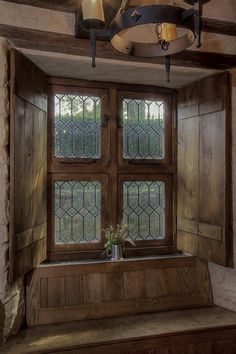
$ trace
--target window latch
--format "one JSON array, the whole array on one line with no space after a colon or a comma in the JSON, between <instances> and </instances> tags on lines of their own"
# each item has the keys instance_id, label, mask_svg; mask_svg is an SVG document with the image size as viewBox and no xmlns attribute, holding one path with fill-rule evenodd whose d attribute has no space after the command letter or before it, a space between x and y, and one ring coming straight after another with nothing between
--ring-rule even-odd
<instances>
[{"instance_id":1,"label":"window latch","mask_svg":"<svg viewBox=\"0 0 236 354\"><path fill-rule=\"evenodd\" d=\"M110 117L106 114L105 113L102 121L102 127L105 128L108 126L109 118Z\"/></svg>"},{"instance_id":2,"label":"window latch","mask_svg":"<svg viewBox=\"0 0 236 354\"><path fill-rule=\"evenodd\" d=\"M121 117L118 113L116 116L117 126L119 128L123 128Z\"/></svg>"}]
</instances>

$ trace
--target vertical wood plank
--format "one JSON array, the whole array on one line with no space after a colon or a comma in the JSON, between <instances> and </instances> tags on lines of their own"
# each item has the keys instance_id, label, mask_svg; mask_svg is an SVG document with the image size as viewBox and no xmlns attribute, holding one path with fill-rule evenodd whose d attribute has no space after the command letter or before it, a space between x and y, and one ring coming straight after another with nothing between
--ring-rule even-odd
<instances>
[{"instance_id":1,"label":"vertical wood plank","mask_svg":"<svg viewBox=\"0 0 236 354\"><path fill-rule=\"evenodd\" d=\"M178 157L179 164L178 165L178 229L181 230L193 233L198 233L197 224L192 222L198 220L198 162L199 158L198 154L199 134L199 119L197 117L189 119L181 120L179 123ZM185 220L189 221L188 225L183 225L184 221Z\"/></svg>"},{"instance_id":2,"label":"vertical wood plank","mask_svg":"<svg viewBox=\"0 0 236 354\"><path fill-rule=\"evenodd\" d=\"M207 224L224 226L225 222L225 187L226 183L225 172L226 168L225 151L225 145L224 143L226 134L225 127L225 112L218 112L213 114L209 114L201 117L200 124L200 151L199 162L200 166L199 175L200 180L199 182L200 186L199 197L199 221Z\"/></svg>"},{"instance_id":3,"label":"vertical wood plank","mask_svg":"<svg viewBox=\"0 0 236 354\"><path fill-rule=\"evenodd\" d=\"M168 349L168 354L187 354L187 346L183 344L184 345L172 346Z\"/></svg>"},{"instance_id":4,"label":"vertical wood plank","mask_svg":"<svg viewBox=\"0 0 236 354\"><path fill-rule=\"evenodd\" d=\"M210 342L208 343L201 343L196 345L196 354L214 354L216 353L212 352L212 343Z\"/></svg>"},{"instance_id":5,"label":"vertical wood plank","mask_svg":"<svg viewBox=\"0 0 236 354\"><path fill-rule=\"evenodd\" d=\"M234 354L235 352L236 344L236 340L220 340L213 344L213 354Z\"/></svg>"},{"instance_id":6,"label":"vertical wood plank","mask_svg":"<svg viewBox=\"0 0 236 354\"><path fill-rule=\"evenodd\" d=\"M135 271L131 272L125 272L124 275L124 291L125 299L136 299L146 297L145 277L144 272L145 271Z\"/></svg>"},{"instance_id":7,"label":"vertical wood plank","mask_svg":"<svg viewBox=\"0 0 236 354\"><path fill-rule=\"evenodd\" d=\"M170 269L160 269L156 270L156 274L157 292L158 296L175 295L181 294L182 291L179 282L177 269L173 268L168 268Z\"/></svg>"},{"instance_id":8,"label":"vertical wood plank","mask_svg":"<svg viewBox=\"0 0 236 354\"><path fill-rule=\"evenodd\" d=\"M46 278L41 278L40 281L40 307L43 308L48 308L48 279Z\"/></svg>"},{"instance_id":9,"label":"vertical wood plank","mask_svg":"<svg viewBox=\"0 0 236 354\"><path fill-rule=\"evenodd\" d=\"M177 243L179 249L193 254L205 260L229 267L232 263L232 244L233 240L231 228L232 222L231 201L232 203L231 180L232 169L231 162L231 109L229 104L230 90L230 81L226 72L203 80L189 87L180 90L179 99L179 144L178 163L179 177L178 200L178 232ZM192 102L198 106L198 114L192 119Z\"/></svg>"},{"instance_id":10,"label":"vertical wood plank","mask_svg":"<svg viewBox=\"0 0 236 354\"><path fill-rule=\"evenodd\" d=\"M114 273L107 273L103 275L102 282L102 297L103 301L120 301L124 299L123 273L121 272L118 272Z\"/></svg>"},{"instance_id":11,"label":"vertical wood plank","mask_svg":"<svg viewBox=\"0 0 236 354\"><path fill-rule=\"evenodd\" d=\"M25 57L20 53L13 49L11 51L11 108L10 123L11 127L10 132L10 174L11 178L10 209L11 218L10 235L10 280L12 281L22 276L32 269L46 258L46 213L47 207L46 188L47 158L46 160L47 145L46 141L47 127L47 80L46 75ZM41 231L37 228L41 226Z\"/></svg>"},{"instance_id":12,"label":"vertical wood plank","mask_svg":"<svg viewBox=\"0 0 236 354\"><path fill-rule=\"evenodd\" d=\"M62 307L66 305L66 294L65 281L65 277L57 277L50 279L50 281L48 283L48 306L49 308L58 307Z\"/></svg>"},{"instance_id":13,"label":"vertical wood plank","mask_svg":"<svg viewBox=\"0 0 236 354\"><path fill-rule=\"evenodd\" d=\"M65 277L65 302L66 306L81 305L82 305L84 300L83 295L83 280L82 276L78 275L75 276L69 276Z\"/></svg>"}]
</instances>

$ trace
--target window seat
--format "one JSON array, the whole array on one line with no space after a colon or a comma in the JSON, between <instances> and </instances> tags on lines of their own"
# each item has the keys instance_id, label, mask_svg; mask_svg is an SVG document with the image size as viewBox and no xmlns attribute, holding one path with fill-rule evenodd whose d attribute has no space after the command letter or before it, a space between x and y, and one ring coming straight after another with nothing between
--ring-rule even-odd
<instances>
[{"instance_id":1,"label":"window seat","mask_svg":"<svg viewBox=\"0 0 236 354\"><path fill-rule=\"evenodd\" d=\"M149 258L127 259L118 262L106 261L95 262L87 261L38 265L28 278L26 290L27 314L27 324L31 326L91 319L104 318L162 311L208 306L213 304L211 286L207 263L201 261L194 257L186 255L178 256L162 256Z\"/></svg>"},{"instance_id":2,"label":"window seat","mask_svg":"<svg viewBox=\"0 0 236 354\"><path fill-rule=\"evenodd\" d=\"M97 320L83 321L58 325L40 326L23 330L19 334L3 347L2 352L8 354L38 354L55 353L60 354L64 353L77 354L157 354L190 354L234 354L236 341L236 313L214 306L206 308L192 309L139 315Z\"/></svg>"}]
</instances>

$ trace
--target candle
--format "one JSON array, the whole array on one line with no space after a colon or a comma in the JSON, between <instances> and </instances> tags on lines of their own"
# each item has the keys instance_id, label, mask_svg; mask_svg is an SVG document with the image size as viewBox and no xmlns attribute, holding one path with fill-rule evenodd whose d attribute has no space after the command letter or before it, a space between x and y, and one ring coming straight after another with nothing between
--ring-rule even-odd
<instances>
[{"instance_id":1,"label":"candle","mask_svg":"<svg viewBox=\"0 0 236 354\"><path fill-rule=\"evenodd\" d=\"M105 22L105 20L103 6L102 0L83 0L82 5L83 20L96 20L100 21Z\"/></svg>"},{"instance_id":2,"label":"candle","mask_svg":"<svg viewBox=\"0 0 236 354\"><path fill-rule=\"evenodd\" d=\"M163 23L161 26L161 38L166 41L169 42L176 39L177 37L177 31L176 26L175 24L167 23Z\"/></svg>"}]
</instances>

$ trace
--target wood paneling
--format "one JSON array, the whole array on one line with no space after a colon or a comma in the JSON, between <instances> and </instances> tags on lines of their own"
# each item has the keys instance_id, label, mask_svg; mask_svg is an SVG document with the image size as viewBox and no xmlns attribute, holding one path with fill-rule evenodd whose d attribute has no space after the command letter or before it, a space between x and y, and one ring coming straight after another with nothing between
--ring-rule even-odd
<instances>
[{"instance_id":1,"label":"wood paneling","mask_svg":"<svg viewBox=\"0 0 236 354\"><path fill-rule=\"evenodd\" d=\"M46 255L46 180L47 166L46 162L47 150L47 79L45 74L21 54L12 49L11 56L11 116L10 147L10 160L11 191L10 195L11 203L10 209L11 213L10 234L11 234L10 267L10 276L11 280L15 279L21 276L45 259Z\"/></svg>"},{"instance_id":2,"label":"wood paneling","mask_svg":"<svg viewBox=\"0 0 236 354\"><path fill-rule=\"evenodd\" d=\"M235 354L236 317L236 313L217 307L211 306L211 307L188 310L182 310L105 319L93 320L34 327L23 330L16 338L11 339L9 343L3 348L3 353L15 354L17 349L17 354L47 354L51 353L100 354L193 354Z\"/></svg>"},{"instance_id":3,"label":"wood paneling","mask_svg":"<svg viewBox=\"0 0 236 354\"><path fill-rule=\"evenodd\" d=\"M12 44L19 48L38 50L47 52L51 52L68 54L89 57L91 56L91 52L90 41L87 39L78 39L73 36L50 32L27 29L1 24L0 25L0 35L10 40ZM235 66L235 55L188 50L172 55L171 60L173 66L197 67L204 68L225 70ZM128 61L158 64L163 64L163 58L151 58L133 57L119 53L113 49L110 42L98 41L97 44L97 58L111 59L124 61Z\"/></svg>"},{"instance_id":4,"label":"wood paneling","mask_svg":"<svg viewBox=\"0 0 236 354\"><path fill-rule=\"evenodd\" d=\"M208 78L179 91L178 116L178 131L179 135L178 150L178 248L212 262L227 266L231 265L232 230L231 229L232 210L231 201L231 135L230 131L231 123L231 110L229 105L230 89L230 77L225 73Z\"/></svg>"},{"instance_id":5,"label":"wood paneling","mask_svg":"<svg viewBox=\"0 0 236 354\"><path fill-rule=\"evenodd\" d=\"M33 325L78 320L157 311L171 309L207 306L212 304L212 295L207 265L191 257L178 257L169 259L129 260L115 263L111 262L51 265L37 267L28 279L27 290L27 319L28 325Z\"/></svg>"},{"instance_id":6,"label":"wood paneling","mask_svg":"<svg viewBox=\"0 0 236 354\"><path fill-rule=\"evenodd\" d=\"M189 231L195 233L197 232L198 208L198 162L199 158L198 154L199 132L199 119L197 118L184 119L179 122L178 129L178 152L179 156L178 165L178 191L179 195L178 202L178 214L181 219L177 221L180 228L185 231Z\"/></svg>"}]
</instances>

